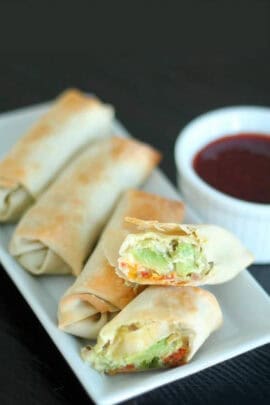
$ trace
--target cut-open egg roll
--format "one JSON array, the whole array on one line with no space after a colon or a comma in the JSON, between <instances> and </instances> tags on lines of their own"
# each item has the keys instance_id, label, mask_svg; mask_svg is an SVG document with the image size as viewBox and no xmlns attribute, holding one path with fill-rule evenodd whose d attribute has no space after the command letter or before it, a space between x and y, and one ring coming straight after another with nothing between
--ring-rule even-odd
<instances>
[{"instance_id":1,"label":"cut-open egg roll","mask_svg":"<svg viewBox=\"0 0 270 405\"><path fill-rule=\"evenodd\" d=\"M169 223L161 223L157 221L144 221L134 218L125 218L129 222L137 226L136 232L128 235L120 248L117 269L117 274L130 282L141 284L186 285L194 286L198 285L223 283L235 277L239 272L252 263L253 257L237 238L225 229L214 225L184 225Z\"/></svg>"},{"instance_id":2,"label":"cut-open egg roll","mask_svg":"<svg viewBox=\"0 0 270 405\"><path fill-rule=\"evenodd\" d=\"M149 146L134 140L115 137L111 137L96 142L90 146L71 163L36 203L28 210L19 223L12 238L10 245L10 252L24 268L34 274L57 274L72 273L77 276L81 271L86 260L89 255L94 244L121 193L132 186L136 186L145 180L160 159L159 153Z\"/></svg>"},{"instance_id":3,"label":"cut-open egg roll","mask_svg":"<svg viewBox=\"0 0 270 405\"><path fill-rule=\"evenodd\" d=\"M93 139L110 134L111 124L114 113L112 106L103 104L96 98L85 95L77 90L69 90L60 95L47 113L41 117L38 121L13 147L7 155L0 163L0 221L5 222L15 221L20 218L24 211L32 204L54 178L55 176L77 151Z\"/></svg>"},{"instance_id":4,"label":"cut-open egg roll","mask_svg":"<svg viewBox=\"0 0 270 405\"><path fill-rule=\"evenodd\" d=\"M117 257L120 244L130 232L130 224L124 221L124 216L129 215L139 216L143 219L152 219L177 221L181 221L183 214L183 206L181 202L169 200L152 194L137 190L129 190L123 196L117 206L98 243L93 253L88 260L83 270L75 282L67 291L60 301L58 312L59 327L67 332L81 337L90 338L96 338L98 332L105 323L110 319L111 315L125 307L142 289L132 286L128 286L124 280L116 275L115 270L108 260L108 252Z\"/></svg>"},{"instance_id":5,"label":"cut-open egg roll","mask_svg":"<svg viewBox=\"0 0 270 405\"><path fill-rule=\"evenodd\" d=\"M100 331L95 347L88 346L82 349L82 358L100 372L111 374L140 371L152 369L178 366L188 362L194 355L210 334L222 324L222 314L216 298L209 292L196 287L151 286L143 291L106 325Z\"/></svg>"}]
</instances>

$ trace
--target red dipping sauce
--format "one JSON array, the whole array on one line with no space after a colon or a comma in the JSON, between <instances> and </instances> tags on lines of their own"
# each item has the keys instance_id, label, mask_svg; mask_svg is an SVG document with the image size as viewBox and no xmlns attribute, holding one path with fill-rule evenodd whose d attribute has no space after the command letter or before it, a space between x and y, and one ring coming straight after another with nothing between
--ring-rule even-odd
<instances>
[{"instance_id":1,"label":"red dipping sauce","mask_svg":"<svg viewBox=\"0 0 270 405\"><path fill-rule=\"evenodd\" d=\"M243 133L232 136L225 136L208 144L194 156L193 166L198 175L207 183L218 190L229 195L245 201L267 204L270 204L270 136L254 133Z\"/></svg>"}]
</instances>

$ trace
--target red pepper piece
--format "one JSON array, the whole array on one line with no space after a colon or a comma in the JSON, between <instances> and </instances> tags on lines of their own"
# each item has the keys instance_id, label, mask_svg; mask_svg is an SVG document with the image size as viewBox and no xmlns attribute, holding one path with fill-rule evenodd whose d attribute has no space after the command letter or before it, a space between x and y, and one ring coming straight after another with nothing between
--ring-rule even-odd
<instances>
[{"instance_id":1,"label":"red pepper piece","mask_svg":"<svg viewBox=\"0 0 270 405\"><path fill-rule=\"evenodd\" d=\"M163 359L163 362L166 366L173 367L177 366L184 363L183 362L184 358L187 352L187 348L180 348L179 350Z\"/></svg>"}]
</instances>

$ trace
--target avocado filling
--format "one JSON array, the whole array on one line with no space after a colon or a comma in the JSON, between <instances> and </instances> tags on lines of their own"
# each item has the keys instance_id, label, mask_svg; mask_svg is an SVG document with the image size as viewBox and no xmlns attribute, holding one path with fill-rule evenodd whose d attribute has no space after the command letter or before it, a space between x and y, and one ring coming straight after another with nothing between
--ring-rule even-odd
<instances>
[{"instance_id":1,"label":"avocado filling","mask_svg":"<svg viewBox=\"0 0 270 405\"><path fill-rule=\"evenodd\" d=\"M211 263L208 263L206 258L202 251L201 247L195 238L183 236L177 237L166 236L155 233L149 233L138 239L133 244L129 245L127 249L122 256L123 261L132 267L136 267L138 275L145 276L145 272L150 271L160 276L164 276L171 275L179 277L182 279L188 279L194 275L199 276L207 274L211 269Z\"/></svg>"},{"instance_id":2,"label":"avocado filling","mask_svg":"<svg viewBox=\"0 0 270 405\"><path fill-rule=\"evenodd\" d=\"M112 343L108 342L101 347L98 344L87 352L83 352L83 356L97 371L113 374L118 372L137 371L175 366L183 363L185 357L187 353L187 339L183 339L179 333L172 333L168 336L159 340L154 343L146 345L146 347L143 351L134 349L134 353L126 349L132 339L133 330L128 326L121 326L118 331L117 334Z\"/></svg>"}]
</instances>

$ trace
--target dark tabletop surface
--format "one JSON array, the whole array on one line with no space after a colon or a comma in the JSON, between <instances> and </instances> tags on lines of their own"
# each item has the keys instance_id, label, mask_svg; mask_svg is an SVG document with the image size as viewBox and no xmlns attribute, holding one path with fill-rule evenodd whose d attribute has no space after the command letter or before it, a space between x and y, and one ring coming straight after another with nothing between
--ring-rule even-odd
<instances>
[{"instance_id":1,"label":"dark tabletop surface","mask_svg":"<svg viewBox=\"0 0 270 405\"><path fill-rule=\"evenodd\" d=\"M173 156L174 141L179 130L193 118L202 113L221 106L250 104L270 106L270 39L269 30L270 2L257 0L252 2L232 2L230 6L221 7L222 2L200 2L195 5L181 3L180 11L172 8L172 3L160 8L153 2L151 6L143 9L143 15L147 17L146 24L139 9L125 9L126 16L118 16L123 7L115 4L116 9L109 10L106 2L106 13L99 13L100 20L80 8L82 23L77 25L75 31L72 16L62 18L61 22L65 27L66 38L56 18L40 22L45 31L40 35L37 19L32 19L27 24L20 14L33 8L33 2L0 2L1 30L4 23L6 30L0 37L1 52L0 67L0 112L48 100L68 86L76 86L86 91L93 92L116 107L117 115L133 135L140 139L151 143L163 152L164 158L161 167L171 180L175 182L175 168ZM0 274L0 404L87 404L92 403L32 312L3 270ZM266 345L248 353L129 401L132 404L211 404L270 403L270 345ZM250 271L263 287L270 293L270 266L252 266ZM10 21L20 29L18 35L12 35ZM17 7L2 12L3 3ZM91 21L82 30L85 14ZM30 41L38 35L39 46ZM56 36L50 35L53 29Z\"/></svg>"}]
</instances>

